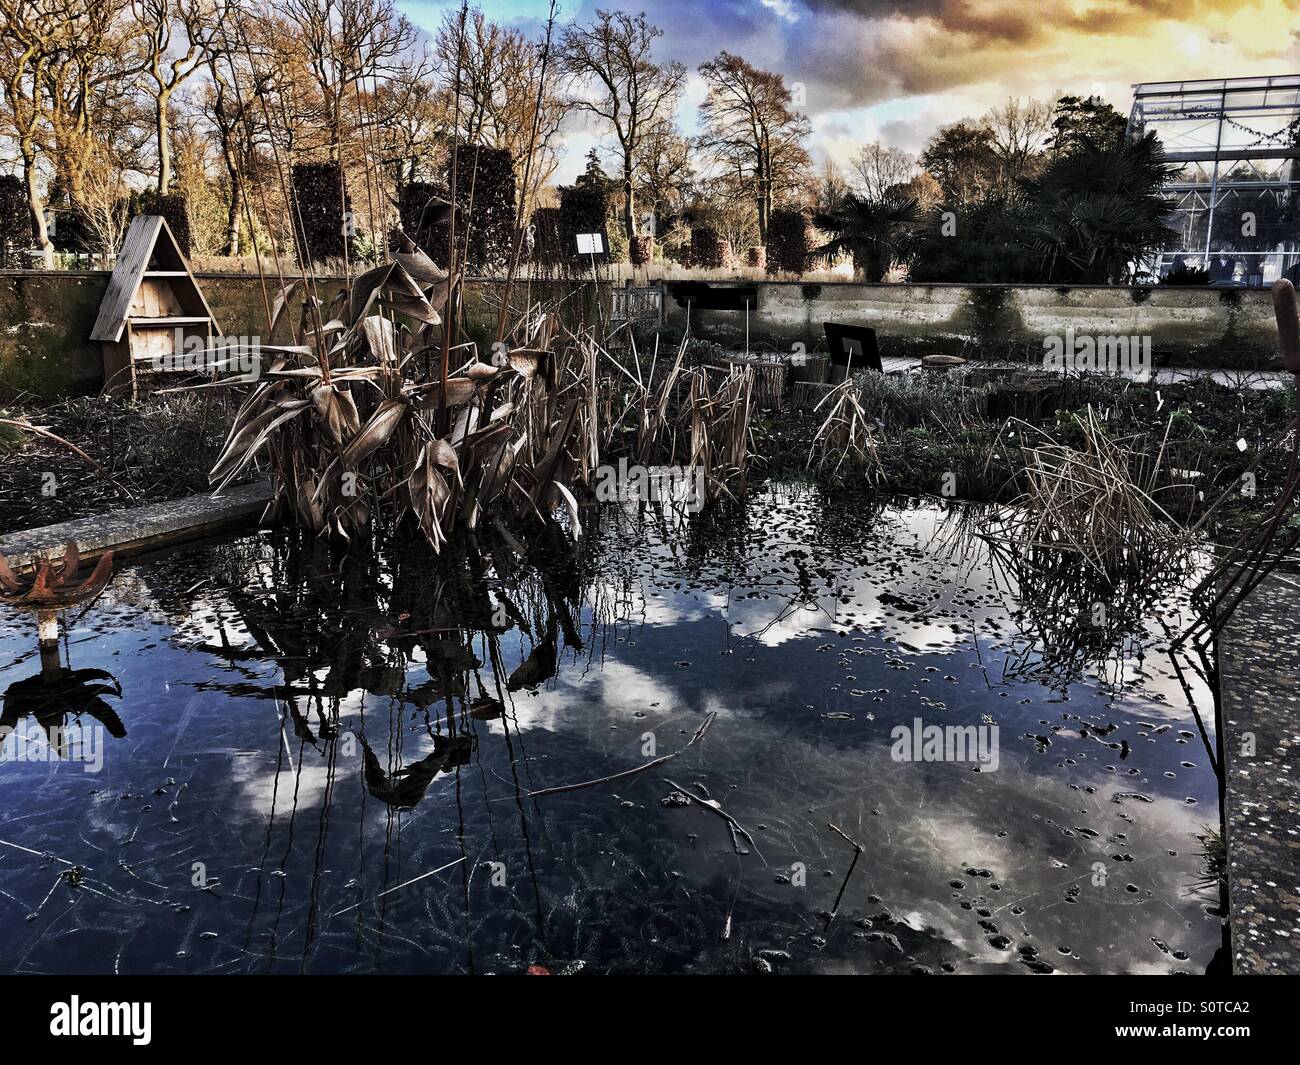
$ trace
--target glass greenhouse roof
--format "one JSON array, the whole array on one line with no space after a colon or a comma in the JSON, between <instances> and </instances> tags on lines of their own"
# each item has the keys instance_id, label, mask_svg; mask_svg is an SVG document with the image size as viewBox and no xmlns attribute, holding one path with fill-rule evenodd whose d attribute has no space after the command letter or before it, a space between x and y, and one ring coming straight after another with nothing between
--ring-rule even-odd
<instances>
[{"instance_id":1,"label":"glass greenhouse roof","mask_svg":"<svg viewBox=\"0 0 1300 1065\"><path fill-rule=\"evenodd\" d=\"M1300 145L1300 75L1267 77L1144 83L1133 86L1134 98L1127 131L1131 138L1155 131L1170 161L1181 167L1164 191L1175 207L1171 222L1180 232L1180 242L1156 258L1152 271L1161 278L1181 268L1208 271L1212 285L1266 285L1284 275L1300 281Z\"/></svg>"}]
</instances>

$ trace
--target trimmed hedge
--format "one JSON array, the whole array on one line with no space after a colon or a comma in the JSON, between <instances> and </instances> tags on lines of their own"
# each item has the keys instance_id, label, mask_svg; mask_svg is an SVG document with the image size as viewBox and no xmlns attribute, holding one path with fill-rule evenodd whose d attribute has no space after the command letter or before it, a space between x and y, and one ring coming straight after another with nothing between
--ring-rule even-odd
<instances>
[{"instance_id":1,"label":"trimmed hedge","mask_svg":"<svg viewBox=\"0 0 1300 1065\"><path fill-rule=\"evenodd\" d=\"M432 213L425 210L431 200L448 201L448 191L445 186L427 182L412 182L403 186L399 195L398 210L402 231L438 263L446 258L445 229L443 233L444 244L440 255L431 242L435 227L428 220Z\"/></svg>"},{"instance_id":2,"label":"trimmed hedge","mask_svg":"<svg viewBox=\"0 0 1300 1065\"><path fill-rule=\"evenodd\" d=\"M704 269L720 269L729 265L733 258L729 242L721 238L712 227L698 226L691 229L691 259L694 266Z\"/></svg>"},{"instance_id":3,"label":"trimmed hedge","mask_svg":"<svg viewBox=\"0 0 1300 1065\"><path fill-rule=\"evenodd\" d=\"M629 242L629 260L633 266L642 266L650 262L653 256L654 238L649 235L638 235Z\"/></svg>"},{"instance_id":4,"label":"trimmed hedge","mask_svg":"<svg viewBox=\"0 0 1300 1065\"><path fill-rule=\"evenodd\" d=\"M141 192L132 192L128 199L127 210L130 218L142 215L160 215L166 220L183 254L188 258L191 250L191 232L186 198L180 194L160 195L154 189ZM75 216L75 212L70 209L60 213L58 226L64 240L73 240L65 231L71 229L79 244L65 248L58 241L55 245L63 250L83 251L88 249L90 240L81 219Z\"/></svg>"},{"instance_id":5,"label":"trimmed hedge","mask_svg":"<svg viewBox=\"0 0 1300 1065\"><path fill-rule=\"evenodd\" d=\"M531 221L532 231L531 257L534 262L543 267L554 269L564 267L569 261L569 248L564 241L563 213L559 207L545 207L534 210Z\"/></svg>"},{"instance_id":6,"label":"trimmed hedge","mask_svg":"<svg viewBox=\"0 0 1300 1065\"><path fill-rule=\"evenodd\" d=\"M572 186L559 188L560 233L565 256L570 263L576 263L580 260L576 248L576 236L580 233L606 232L611 200L603 183L592 181L580 181Z\"/></svg>"},{"instance_id":7,"label":"trimmed hedge","mask_svg":"<svg viewBox=\"0 0 1300 1065\"><path fill-rule=\"evenodd\" d=\"M293 227L300 260L304 262L321 262L332 259L342 259L350 246L351 232L345 234L345 211L350 215L351 204L346 191L343 172L339 162L328 162L296 164L292 167Z\"/></svg>"},{"instance_id":8,"label":"trimmed hedge","mask_svg":"<svg viewBox=\"0 0 1300 1065\"><path fill-rule=\"evenodd\" d=\"M0 263L7 263L15 253L31 246L33 237L24 181L18 175L0 175Z\"/></svg>"},{"instance_id":9,"label":"trimmed hedge","mask_svg":"<svg viewBox=\"0 0 1300 1065\"><path fill-rule=\"evenodd\" d=\"M506 270L511 255L516 207L516 183L511 154L508 150L460 143L454 150L456 157L456 240L458 248L466 255L466 267L471 273L491 274ZM443 263L448 257L449 234L447 224L432 227L425 249L436 262ZM448 158L445 189L450 189L452 164ZM465 245L465 221L469 218L469 244ZM446 200L446 192L434 193Z\"/></svg>"},{"instance_id":10,"label":"trimmed hedge","mask_svg":"<svg viewBox=\"0 0 1300 1065\"><path fill-rule=\"evenodd\" d=\"M808 269L810 250L810 221L803 212L788 208L779 208L773 211L769 221L766 248L766 271L770 274L784 273L801 274Z\"/></svg>"}]
</instances>

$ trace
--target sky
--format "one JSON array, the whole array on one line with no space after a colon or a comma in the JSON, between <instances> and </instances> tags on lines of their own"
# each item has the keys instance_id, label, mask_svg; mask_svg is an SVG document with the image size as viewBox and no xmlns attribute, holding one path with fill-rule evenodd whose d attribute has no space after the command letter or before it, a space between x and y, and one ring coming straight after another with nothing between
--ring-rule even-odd
<instances>
[{"instance_id":1,"label":"sky","mask_svg":"<svg viewBox=\"0 0 1300 1065\"><path fill-rule=\"evenodd\" d=\"M1127 115L1133 82L1300 73L1300 0L632 0L562 0L560 21L589 20L597 7L642 12L665 32L657 43L657 58L679 60L691 76L678 112L679 126L692 133L703 91L696 68L723 48L802 86L813 131L809 146L817 163L829 157L845 165L861 143L876 140L917 153L937 128L965 117L975 117L1010 97L1050 99L1060 94L1099 95ZM548 0L482 0L480 6L494 19L537 31L545 23ZM564 131L559 181L568 182L581 171L588 148L603 143L599 131L577 122ZM412 21L426 31L437 27L445 11L459 9L458 0L395 0Z\"/></svg>"}]
</instances>

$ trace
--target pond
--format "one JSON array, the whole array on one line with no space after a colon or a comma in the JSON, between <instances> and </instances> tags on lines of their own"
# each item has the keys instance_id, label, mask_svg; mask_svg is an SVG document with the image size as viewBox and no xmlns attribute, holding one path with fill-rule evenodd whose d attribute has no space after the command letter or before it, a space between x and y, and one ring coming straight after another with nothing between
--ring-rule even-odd
<instances>
[{"instance_id":1,"label":"pond","mask_svg":"<svg viewBox=\"0 0 1300 1065\"><path fill-rule=\"evenodd\" d=\"M29 617L0 618L0 680L7 736L0 771L0 970L12 972L919 972L1203 972L1221 942L1218 890L1203 883L1203 837L1220 823L1211 749L1214 705L1200 663L1168 653L1169 636L1189 618L1182 579L1148 591L1133 615L1116 602L1107 625L1037 586L990 551L975 511L931 501L882 501L775 483L724 514L691 518L631 504L608 504L589 520L577 550L557 544L525 564L496 536L434 561L422 542L346 556L284 534L248 533L124 564L100 601L68 616L61 668L43 675Z\"/></svg>"}]
</instances>

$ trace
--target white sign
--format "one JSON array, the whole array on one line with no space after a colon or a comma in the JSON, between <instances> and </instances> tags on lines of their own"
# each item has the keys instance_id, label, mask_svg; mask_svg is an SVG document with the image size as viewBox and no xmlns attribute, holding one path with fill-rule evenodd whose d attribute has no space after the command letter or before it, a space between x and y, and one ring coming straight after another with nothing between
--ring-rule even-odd
<instances>
[{"instance_id":1,"label":"white sign","mask_svg":"<svg viewBox=\"0 0 1300 1065\"><path fill-rule=\"evenodd\" d=\"M603 234L598 233L581 233L576 235L577 249L580 255L591 255L604 254L605 250Z\"/></svg>"}]
</instances>

